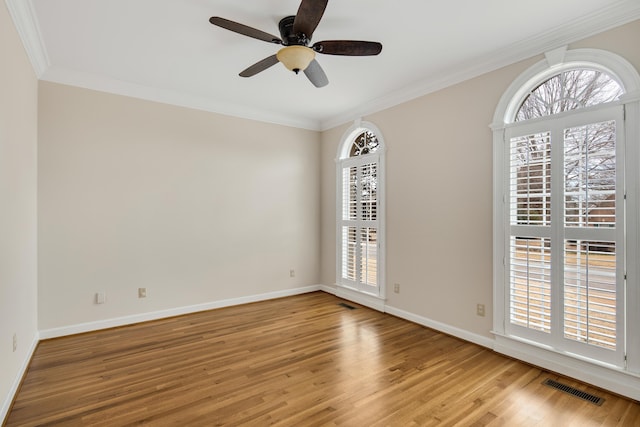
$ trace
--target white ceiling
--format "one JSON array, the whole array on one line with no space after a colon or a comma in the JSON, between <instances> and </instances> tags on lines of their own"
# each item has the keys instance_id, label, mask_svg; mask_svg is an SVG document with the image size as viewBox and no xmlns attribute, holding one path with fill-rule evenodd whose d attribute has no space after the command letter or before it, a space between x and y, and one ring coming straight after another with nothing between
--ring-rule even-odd
<instances>
[{"instance_id":1,"label":"white ceiling","mask_svg":"<svg viewBox=\"0 0 640 427\"><path fill-rule=\"evenodd\" d=\"M282 17L296 13L300 0L6 0L38 76L42 79L227 114L312 129L326 129L364 115L630 21L640 18L640 0L450 0L446 1L408 0L399 1L367 0L330 1L312 40L349 39L379 41L384 45L381 55L372 57L346 57L323 55L317 57L329 78L329 85L318 90L301 74L297 76L279 64L251 78L240 78L238 73L250 65L276 52L279 46L239 35L212 25L208 21L211 16L220 16L279 36L277 24Z\"/></svg>"}]
</instances>

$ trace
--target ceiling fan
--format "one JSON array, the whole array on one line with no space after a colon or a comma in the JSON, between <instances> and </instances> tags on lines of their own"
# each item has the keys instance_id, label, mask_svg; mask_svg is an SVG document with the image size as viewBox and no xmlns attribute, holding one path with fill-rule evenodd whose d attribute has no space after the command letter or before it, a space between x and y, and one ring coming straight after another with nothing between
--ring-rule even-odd
<instances>
[{"instance_id":1,"label":"ceiling fan","mask_svg":"<svg viewBox=\"0 0 640 427\"><path fill-rule=\"evenodd\" d=\"M317 42L309 46L312 36L322 17L329 0L302 0L296 15L283 18L279 23L281 38L263 31L220 17L211 17L209 21L212 24L249 37L284 46L277 53L257 62L238 74L242 77L251 77L280 62L287 68L297 74L302 70L315 87L322 87L328 84L327 76L315 58L315 53L349 56L370 56L379 54L382 49L382 44L377 42L349 40L331 40Z\"/></svg>"}]
</instances>

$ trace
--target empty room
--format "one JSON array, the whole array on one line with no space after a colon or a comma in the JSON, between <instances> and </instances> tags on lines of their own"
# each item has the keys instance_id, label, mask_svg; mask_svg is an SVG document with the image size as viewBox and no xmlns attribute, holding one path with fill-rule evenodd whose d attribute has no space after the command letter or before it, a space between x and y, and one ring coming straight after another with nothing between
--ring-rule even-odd
<instances>
[{"instance_id":1,"label":"empty room","mask_svg":"<svg viewBox=\"0 0 640 427\"><path fill-rule=\"evenodd\" d=\"M3 426L161 426L268 425L291 426L639 426L640 418L640 1L630 0L391 2L306 0L244 1L5 0L0 8L0 374L0 419Z\"/></svg>"}]
</instances>

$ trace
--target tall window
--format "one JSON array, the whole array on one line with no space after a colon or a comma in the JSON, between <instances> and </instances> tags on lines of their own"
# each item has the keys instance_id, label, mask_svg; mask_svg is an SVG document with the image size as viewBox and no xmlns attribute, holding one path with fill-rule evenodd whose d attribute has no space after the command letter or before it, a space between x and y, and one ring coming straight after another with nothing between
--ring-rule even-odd
<instances>
[{"instance_id":1,"label":"tall window","mask_svg":"<svg viewBox=\"0 0 640 427\"><path fill-rule=\"evenodd\" d=\"M628 323L626 293L626 241L630 223L626 219L625 134L625 89L617 76L599 64L576 63L550 68L527 80L511 100L511 110L506 112L504 127L494 130L499 176L495 174L496 238L496 306L494 328L499 334L539 344L554 351L626 369Z\"/></svg>"},{"instance_id":2,"label":"tall window","mask_svg":"<svg viewBox=\"0 0 640 427\"><path fill-rule=\"evenodd\" d=\"M384 210L383 199L382 143L378 132L370 126L359 125L349 131L340 149L338 163L338 174L337 253L337 284L342 287L380 298L384 297L383 290L383 219Z\"/></svg>"},{"instance_id":3,"label":"tall window","mask_svg":"<svg viewBox=\"0 0 640 427\"><path fill-rule=\"evenodd\" d=\"M622 93L622 89L612 77L600 71L585 69L573 69L556 75L542 82L525 98L516 114L516 124L507 131L509 150L509 332L525 336L530 335L529 331L541 332L550 336L536 338L608 362L622 363L624 346L623 319L624 273L617 267L624 265L623 251L624 243L623 234L616 231L624 226L623 209L615 209L623 204L624 195L618 182L623 182L623 168L617 167L622 155L622 133L617 131L622 125L622 108L618 105L586 114L574 110L616 101ZM533 124L523 124L535 118L546 118ZM552 117L570 111L574 112L570 116ZM557 316L557 330L552 324Z\"/></svg>"}]
</instances>

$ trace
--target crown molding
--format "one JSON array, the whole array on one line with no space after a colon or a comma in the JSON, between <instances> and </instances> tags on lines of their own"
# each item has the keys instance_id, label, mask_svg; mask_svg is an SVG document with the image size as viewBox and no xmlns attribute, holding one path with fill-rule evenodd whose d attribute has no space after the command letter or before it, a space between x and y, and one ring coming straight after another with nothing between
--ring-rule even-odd
<instances>
[{"instance_id":1,"label":"crown molding","mask_svg":"<svg viewBox=\"0 0 640 427\"><path fill-rule=\"evenodd\" d=\"M37 18L31 0L5 0L8 10L34 70L35 74L39 78L44 74L49 67L50 63L44 42L42 38Z\"/></svg>"},{"instance_id":2,"label":"crown molding","mask_svg":"<svg viewBox=\"0 0 640 427\"><path fill-rule=\"evenodd\" d=\"M212 98L179 91L151 87L134 83L127 82L99 75L77 71L56 66L52 66L41 76L40 80L135 98L187 108L215 113L228 116L290 127L319 131L320 127L319 121L306 118L280 114L261 109L254 109L246 106L218 100Z\"/></svg>"},{"instance_id":3,"label":"crown molding","mask_svg":"<svg viewBox=\"0 0 640 427\"><path fill-rule=\"evenodd\" d=\"M416 82L382 97L373 100L353 110L339 114L321 122L320 127L322 131L353 121L355 118L370 115L479 76L498 69L539 55L633 21L640 18L640 2L633 0L623 1L568 23L557 29L538 36L530 37L511 44L490 54L475 58L445 70L424 80Z\"/></svg>"},{"instance_id":4,"label":"crown molding","mask_svg":"<svg viewBox=\"0 0 640 427\"><path fill-rule=\"evenodd\" d=\"M293 117L195 95L154 88L95 75L54 67L50 63L33 5L31 0L4 0L36 74L39 79L189 108L258 121L318 131L323 131L352 121L357 118L373 114L506 66L547 52L640 18L640 3L636 0L624 0L586 16L575 20L554 31L522 40L490 54L460 63L424 80L415 82L386 95L369 101L351 110L340 112L325 120L311 119L307 117Z\"/></svg>"}]
</instances>

